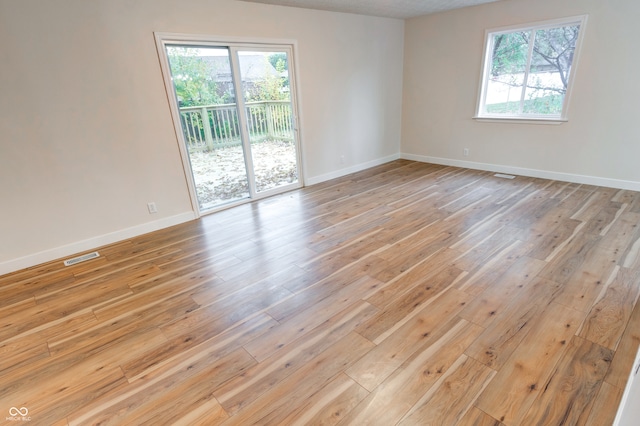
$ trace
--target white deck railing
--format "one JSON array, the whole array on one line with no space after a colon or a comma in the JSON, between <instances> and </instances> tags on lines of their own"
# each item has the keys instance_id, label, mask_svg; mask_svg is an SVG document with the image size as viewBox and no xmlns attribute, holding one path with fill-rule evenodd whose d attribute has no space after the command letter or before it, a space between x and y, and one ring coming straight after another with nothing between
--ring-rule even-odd
<instances>
[{"instance_id":1,"label":"white deck railing","mask_svg":"<svg viewBox=\"0 0 640 426\"><path fill-rule=\"evenodd\" d=\"M180 117L186 141L190 150L207 151L240 144L240 130L236 104L223 104L217 105L186 107L180 108ZM246 112L250 139L252 143L270 139L283 140L293 140L293 131L290 101L262 101L246 103Z\"/></svg>"}]
</instances>

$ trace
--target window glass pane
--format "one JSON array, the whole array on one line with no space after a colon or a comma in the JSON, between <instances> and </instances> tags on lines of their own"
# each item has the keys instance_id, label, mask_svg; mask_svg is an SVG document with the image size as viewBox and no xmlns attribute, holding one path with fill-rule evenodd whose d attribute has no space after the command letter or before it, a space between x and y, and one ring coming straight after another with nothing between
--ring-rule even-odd
<instances>
[{"instance_id":1,"label":"window glass pane","mask_svg":"<svg viewBox=\"0 0 640 426\"><path fill-rule=\"evenodd\" d=\"M240 51L238 56L248 124L248 132L256 186L256 191L261 192L298 182L297 155L294 134L293 119L289 77L289 63L287 53L282 51Z\"/></svg>"},{"instance_id":2,"label":"window glass pane","mask_svg":"<svg viewBox=\"0 0 640 426\"><path fill-rule=\"evenodd\" d=\"M565 97L570 96L569 92L579 49L580 38L586 22L586 16L576 17L537 23L516 28L497 30L488 33L488 43L486 47L481 96L479 98L477 113L479 118L535 119L564 120L567 116Z\"/></svg>"},{"instance_id":3,"label":"window glass pane","mask_svg":"<svg viewBox=\"0 0 640 426\"><path fill-rule=\"evenodd\" d=\"M241 140L239 120L233 84L229 49L225 47L167 46L167 53L185 141L199 205L201 213L229 202L250 197L249 184L245 164L245 159Z\"/></svg>"},{"instance_id":4,"label":"window glass pane","mask_svg":"<svg viewBox=\"0 0 640 426\"><path fill-rule=\"evenodd\" d=\"M487 113L496 114L507 114L511 115L519 113L528 53L530 32L516 32L505 34L498 34L493 37L493 44L491 52L491 66L487 84L485 104Z\"/></svg>"},{"instance_id":5,"label":"window glass pane","mask_svg":"<svg viewBox=\"0 0 640 426\"><path fill-rule=\"evenodd\" d=\"M536 31L529 75L523 108L524 113L533 114L560 115L562 111L562 106L568 85L569 77L579 30L579 25L546 29Z\"/></svg>"}]
</instances>

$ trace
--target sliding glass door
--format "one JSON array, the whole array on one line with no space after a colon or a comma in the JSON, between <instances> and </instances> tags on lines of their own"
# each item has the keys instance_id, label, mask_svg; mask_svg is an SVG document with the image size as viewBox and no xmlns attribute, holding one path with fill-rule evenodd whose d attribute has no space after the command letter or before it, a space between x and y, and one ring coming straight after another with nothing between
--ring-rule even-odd
<instances>
[{"instance_id":1,"label":"sliding glass door","mask_svg":"<svg viewBox=\"0 0 640 426\"><path fill-rule=\"evenodd\" d=\"M290 46L223 44L200 41L178 41L165 36L156 36L168 91L173 97L170 101L182 144L181 150L195 207L200 214L212 211L250 199L266 196L301 186L300 175L300 159L296 125L293 73Z\"/></svg>"},{"instance_id":2,"label":"sliding glass door","mask_svg":"<svg viewBox=\"0 0 640 426\"><path fill-rule=\"evenodd\" d=\"M289 58L286 51L256 51L238 50L238 57L243 99L247 118L248 138L251 152L256 192L262 192L289 185L298 181L297 154L293 121L289 69Z\"/></svg>"}]
</instances>

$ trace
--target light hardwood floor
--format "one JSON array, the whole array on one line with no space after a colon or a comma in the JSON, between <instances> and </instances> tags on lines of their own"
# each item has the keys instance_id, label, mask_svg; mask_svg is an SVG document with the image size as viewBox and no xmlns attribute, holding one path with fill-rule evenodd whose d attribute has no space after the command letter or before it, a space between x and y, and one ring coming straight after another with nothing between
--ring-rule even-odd
<instances>
[{"instance_id":1,"label":"light hardwood floor","mask_svg":"<svg viewBox=\"0 0 640 426\"><path fill-rule=\"evenodd\" d=\"M490 173L400 160L346 177L220 212L199 220L98 249L102 257L70 267L54 262L0 277L0 421L9 415L10 407L27 408L33 425L91 424L272 425L280 424L403 425L606 425L612 422L640 340L640 309L636 305L640 289L640 193L530 178L500 179Z\"/></svg>"}]
</instances>

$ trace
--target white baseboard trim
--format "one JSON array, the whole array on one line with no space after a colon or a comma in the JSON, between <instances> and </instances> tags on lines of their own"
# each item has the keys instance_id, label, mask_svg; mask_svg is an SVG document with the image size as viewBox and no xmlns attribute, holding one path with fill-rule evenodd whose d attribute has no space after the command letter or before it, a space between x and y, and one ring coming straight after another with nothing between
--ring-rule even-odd
<instances>
[{"instance_id":1,"label":"white baseboard trim","mask_svg":"<svg viewBox=\"0 0 640 426\"><path fill-rule=\"evenodd\" d=\"M640 182L614 179L591 176L549 171L508 166L474 162L444 158L402 153L399 158L410 160L457 167L516 175L568 182L636 191L640 191Z\"/></svg>"},{"instance_id":2,"label":"white baseboard trim","mask_svg":"<svg viewBox=\"0 0 640 426\"><path fill-rule=\"evenodd\" d=\"M91 251L99 247L121 241L161 229L189 221L193 220L197 217L193 211L184 213L127 228L117 231L58 247L46 250L33 254L0 263L0 275L9 273L58 259L81 253L87 251Z\"/></svg>"},{"instance_id":3,"label":"white baseboard trim","mask_svg":"<svg viewBox=\"0 0 640 426\"><path fill-rule=\"evenodd\" d=\"M330 180L361 171L396 160L401 158L400 153L356 165L318 176L305 178L305 185L312 185Z\"/></svg>"}]
</instances>

